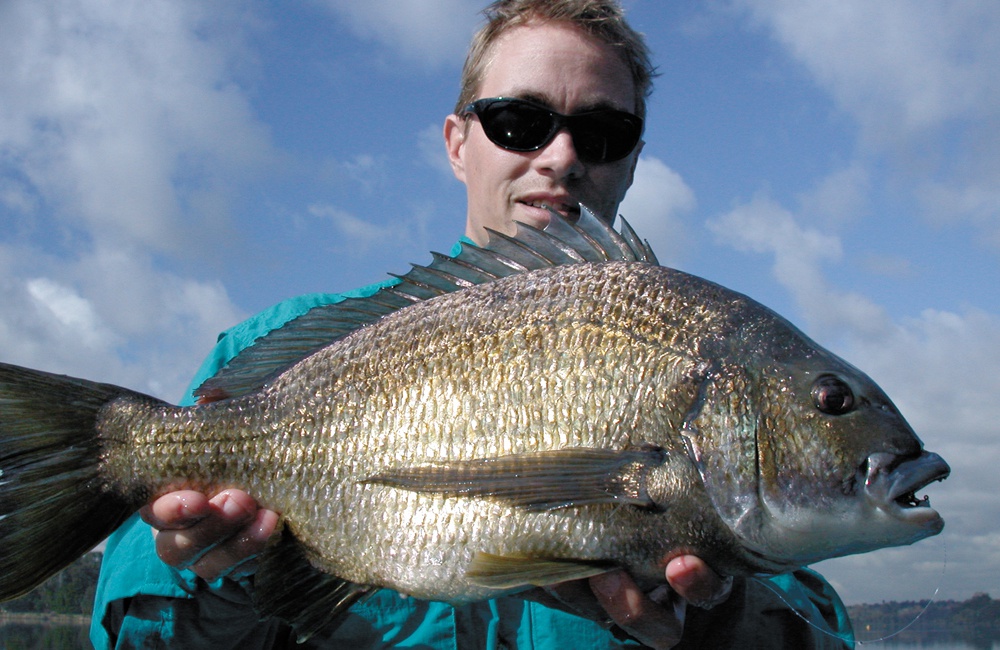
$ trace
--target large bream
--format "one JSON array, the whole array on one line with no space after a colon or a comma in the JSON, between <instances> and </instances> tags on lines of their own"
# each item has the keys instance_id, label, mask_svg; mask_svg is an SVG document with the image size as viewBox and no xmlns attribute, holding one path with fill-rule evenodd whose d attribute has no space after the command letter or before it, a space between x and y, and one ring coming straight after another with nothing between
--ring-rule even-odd
<instances>
[{"instance_id":1,"label":"large bream","mask_svg":"<svg viewBox=\"0 0 1000 650\"><path fill-rule=\"evenodd\" d=\"M948 465L923 445L885 394L865 374L818 346L780 316L744 296L697 277L661 266L625 223L620 234L585 210L577 224L554 219L545 233L522 225L514 238L493 233L486 249L467 244L456 259L439 256L373 297L317 308L257 342L199 390L205 404L184 409L122 388L0 364L0 600L23 594L93 546L144 503L168 490L242 488L282 515L284 532L262 557L255 584L261 612L289 619L306 636L373 588L388 587L415 597L462 603L624 567L645 587L663 582L665 564L678 554L697 554L722 574L780 573L826 558L914 542L942 530L942 519L916 491L948 474Z\"/></svg>"}]
</instances>

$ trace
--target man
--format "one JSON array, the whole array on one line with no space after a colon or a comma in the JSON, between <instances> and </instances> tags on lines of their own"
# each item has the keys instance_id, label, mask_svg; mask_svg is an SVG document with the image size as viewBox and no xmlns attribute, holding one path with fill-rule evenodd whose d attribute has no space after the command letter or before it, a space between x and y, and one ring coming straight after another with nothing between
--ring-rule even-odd
<instances>
[{"instance_id":1,"label":"man","mask_svg":"<svg viewBox=\"0 0 1000 650\"><path fill-rule=\"evenodd\" d=\"M631 183L642 145L640 135L653 72L643 40L625 23L615 0L502 0L487 9L488 24L475 36L463 74L462 90L454 113L445 119L444 137L452 169L468 191L467 238L485 244L487 227L512 234L516 220L544 228L551 208L573 219L581 202L611 220ZM639 642L656 648L687 647L839 647L850 644L816 631L811 625L851 635L843 608L830 587L810 572L769 585L739 580L732 587L697 558L683 555L669 562L664 576L673 589L655 600L641 593L626 573L619 571L522 595L459 607L404 599L385 589L355 608L342 625L311 640L307 647L538 647L618 647ZM155 551L171 569L156 560L150 530L134 518L110 540L91 630L95 645L269 648L288 643L290 630L278 621L258 622L249 602L254 559L272 533L279 515L259 508L248 494L232 490L210 497L189 490L165 495L143 510L143 518L156 529ZM341 299L325 293L288 300L227 332L192 383L197 386L258 337L317 305ZM364 296L377 290L377 284L355 293ZM686 601L709 607L714 609L686 608Z\"/></svg>"}]
</instances>

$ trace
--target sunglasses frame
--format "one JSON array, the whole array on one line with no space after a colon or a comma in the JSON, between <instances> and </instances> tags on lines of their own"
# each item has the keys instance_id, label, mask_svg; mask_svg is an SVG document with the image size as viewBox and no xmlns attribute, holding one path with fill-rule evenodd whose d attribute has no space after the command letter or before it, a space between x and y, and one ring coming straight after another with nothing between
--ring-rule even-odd
<instances>
[{"instance_id":1,"label":"sunglasses frame","mask_svg":"<svg viewBox=\"0 0 1000 650\"><path fill-rule=\"evenodd\" d=\"M556 112L545 106L529 100L512 97L480 98L465 106L462 112L462 116L473 115L479 117L484 133L493 144L506 150L517 152L526 152L537 151L550 143L562 128L568 129L580 160L586 163L606 163L615 162L628 156L640 142L643 128L643 120L634 114L614 109L602 109L567 115ZM489 110L498 103L527 108L546 116L550 122L548 132L540 143L527 146L514 144L504 141L503 135L496 132L496 128L489 118ZM594 118L620 118L626 126L623 132L630 128L635 133L625 133L629 137L634 136L634 140L624 153L607 156L608 135L595 128ZM589 150L581 145L596 136L605 142L603 155L592 156ZM485 113L487 120L482 119Z\"/></svg>"}]
</instances>

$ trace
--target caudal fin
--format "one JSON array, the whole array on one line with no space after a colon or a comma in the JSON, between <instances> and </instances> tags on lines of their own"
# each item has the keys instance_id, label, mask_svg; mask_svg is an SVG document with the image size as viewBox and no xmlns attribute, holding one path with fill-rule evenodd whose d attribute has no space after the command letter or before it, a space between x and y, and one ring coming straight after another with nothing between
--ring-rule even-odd
<instances>
[{"instance_id":1,"label":"caudal fin","mask_svg":"<svg viewBox=\"0 0 1000 650\"><path fill-rule=\"evenodd\" d=\"M97 419L104 404L130 392L119 387L56 375L0 363L0 602L23 595L95 546L123 522L138 505L109 489L100 476L101 450L96 430Z\"/></svg>"}]
</instances>

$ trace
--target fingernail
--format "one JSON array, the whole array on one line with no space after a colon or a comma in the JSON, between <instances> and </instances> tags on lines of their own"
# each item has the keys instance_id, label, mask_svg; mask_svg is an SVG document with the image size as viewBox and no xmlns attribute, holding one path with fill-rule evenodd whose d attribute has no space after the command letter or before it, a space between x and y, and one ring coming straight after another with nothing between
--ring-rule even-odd
<instances>
[{"instance_id":1,"label":"fingernail","mask_svg":"<svg viewBox=\"0 0 1000 650\"><path fill-rule=\"evenodd\" d=\"M255 516L254 524L249 531L252 541L256 543L266 543L277 531L278 522L276 520L277 516L272 512L264 510L259 510Z\"/></svg>"},{"instance_id":2,"label":"fingernail","mask_svg":"<svg viewBox=\"0 0 1000 650\"><path fill-rule=\"evenodd\" d=\"M204 513L197 513L191 503L191 499L186 496L182 496L178 498L179 509L178 510L181 515L185 517L193 517L204 516Z\"/></svg>"},{"instance_id":3,"label":"fingernail","mask_svg":"<svg viewBox=\"0 0 1000 650\"><path fill-rule=\"evenodd\" d=\"M228 518L234 519L247 517L251 514L236 500L232 498L228 493L224 492L217 496L221 500L217 504Z\"/></svg>"}]
</instances>

